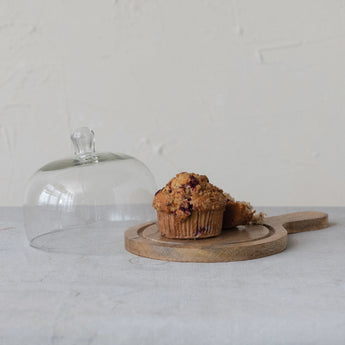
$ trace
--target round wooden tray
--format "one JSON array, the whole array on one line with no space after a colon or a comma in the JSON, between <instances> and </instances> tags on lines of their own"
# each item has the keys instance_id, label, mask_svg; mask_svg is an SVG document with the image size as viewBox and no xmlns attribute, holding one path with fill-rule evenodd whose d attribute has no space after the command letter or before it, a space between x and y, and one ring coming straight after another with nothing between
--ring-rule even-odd
<instances>
[{"instance_id":1,"label":"round wooden tray","mask_svg":"<svg viewBox=\"0 0 345 345\"><path fill-rule=\"evenodd\" d=\"M284 250L287 245L287 234L326 228L328 225L328 216L326 213L310 211L308 212L300 212L265 218L264 225L248 225L222 231L221 235L213 238L193 240L174 240L161 237L158 227L156 223L147 223L136 226L129 229L125 232L125 248L130 252L137 255L150 258L169 261L190 262L222 262L254 259L278 253Z\"/></svg>"}]
</instances>

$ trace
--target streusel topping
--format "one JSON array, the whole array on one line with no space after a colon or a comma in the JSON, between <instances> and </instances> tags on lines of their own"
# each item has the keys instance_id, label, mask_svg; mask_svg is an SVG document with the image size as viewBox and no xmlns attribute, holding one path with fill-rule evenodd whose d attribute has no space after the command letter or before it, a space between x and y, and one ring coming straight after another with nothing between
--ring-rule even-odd
<instances>
[{"instance_id":1,"label":"streusel topping","mask_svg":"<svg viewBox=\"0 0 345 345\"><path fill-rule=\"evenodd\" d=\"M206 176L192 173L182 172L168 182L166 186L157 192L153 201L153 207L158 211L170 213L174 213L178 219L183 220L190 216L193 211L205 211L225 209L227 199L222 190L211 184Z\"/></svg>"}]
</instances>

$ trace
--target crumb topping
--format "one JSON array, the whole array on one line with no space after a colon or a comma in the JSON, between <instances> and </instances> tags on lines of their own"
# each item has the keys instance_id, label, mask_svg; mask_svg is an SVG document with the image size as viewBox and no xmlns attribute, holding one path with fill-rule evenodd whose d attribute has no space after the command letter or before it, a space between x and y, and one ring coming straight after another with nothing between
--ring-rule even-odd
<instances>
[{"instance_id":1,"label":"crumb topping","mask_svg":"<svg viewBox=\"0 0 345 345\"><path fill-rule=\"evenodd\" d=\"M228 193L224 193L224 195L227 199L228 204L230 202L235 202L235 198L234 198Z\"/></svg>"},{"instance_id":2,"label":"crumb topping","mask_svg":"<svg viewBox=\"0 0 345 345\"><path fill-rule=\"evenodd\" d=\"M166 186L156 192L153 202L153 206L157 211L161 211L169 213L174 213L178 219L182 221L191 215L193 211L201 211L225 209L227 198L221 189L211 184L206 176L193 173L181 172L168 182Z\"/></svg>"},{"instance_id":3,"label":"crumb topping","mask_svg":"<svg viewBox=\"0 0 345 345\"><path fill-rule=\"evenodd\" d=\"M260 213L255 214L252 219L251 222L251 224L264 224L264 218L267 214L263 212L258 212Z\"/></svg>"}]
</instances>

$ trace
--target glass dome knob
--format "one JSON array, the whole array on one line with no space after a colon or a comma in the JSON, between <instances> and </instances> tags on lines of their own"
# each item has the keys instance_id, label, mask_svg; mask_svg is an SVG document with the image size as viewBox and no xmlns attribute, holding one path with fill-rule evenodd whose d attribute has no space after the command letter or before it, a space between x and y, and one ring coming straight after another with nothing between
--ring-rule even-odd
<instances>
[{"instance_id":1,"label":"glass dome knob","mask_svg":"<svg viewBox=\"0 0 345 345\"><path fill-rule=\"evenodd\" d=\"M71 139L73 143L74 149L74 153L80 158L91 155L96 152L95 151L95 144L94 131L87 127L81 127L74 131L71 136Z\"/></svg>"}]
</instances>

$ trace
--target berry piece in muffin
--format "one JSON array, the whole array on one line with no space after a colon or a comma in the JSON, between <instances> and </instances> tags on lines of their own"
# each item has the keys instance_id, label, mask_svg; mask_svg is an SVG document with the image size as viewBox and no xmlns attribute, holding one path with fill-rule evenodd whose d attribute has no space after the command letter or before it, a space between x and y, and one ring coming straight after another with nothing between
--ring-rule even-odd
<instances>
[{"instance_id":1,"label":"berry piece in muffin","mask_svg":"<svg viewBox=\"0 0 345 345\"><path fill-rule=\"evenodd\" d=\"M184 239L212 237L221 234L223 215L227 201L227 199L222 190L211 184L206 176L192 173L183 172L178 174L168 182L166 186L157 192L153 201L153 206L157 212L158 224L161 235L170 238Z\"/></svg>"}]
</instances>

